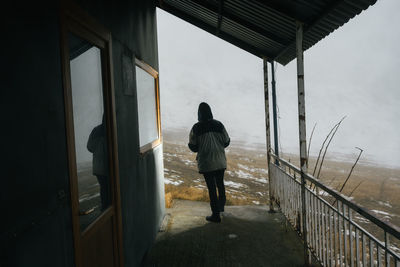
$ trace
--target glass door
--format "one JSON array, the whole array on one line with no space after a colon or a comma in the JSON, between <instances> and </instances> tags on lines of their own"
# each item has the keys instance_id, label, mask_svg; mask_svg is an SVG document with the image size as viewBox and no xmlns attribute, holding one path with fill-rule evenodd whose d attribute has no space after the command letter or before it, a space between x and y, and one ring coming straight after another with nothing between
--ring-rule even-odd
<instances>
[{"instance_id":1,"label":"glass door","mask_svg":"<svg viewBox=\"0 0 400 267\"><path fill-rule=\"evenodd\" d=\"M79 199L79 213L80 227L81 231L85 230L99 215L109 207L111 203L110 180L107 133L107 124L105 119L103 93L101 57L101 50L73 34L69 33L68 38L70 57L70 69L72 96L75 148Z\"/></svg>"},{"instance_id":2,"label":"glass door","mask_svg":"<svg viewBox=\"0 0 400 267\"><path fill-rule=\"evenodd\" d=\"M62 14L62 45L66 123L71 191L71 200L75 253L75 261L77 266L122 266L122 237L120 207L119 182L118 177L115 114L110 58L110 34L98 25L88 25L87 21L94 20L82 17L82 11L74 9ZM81 14L78 17L72 14Z\"/></svg>"}]
</instances>

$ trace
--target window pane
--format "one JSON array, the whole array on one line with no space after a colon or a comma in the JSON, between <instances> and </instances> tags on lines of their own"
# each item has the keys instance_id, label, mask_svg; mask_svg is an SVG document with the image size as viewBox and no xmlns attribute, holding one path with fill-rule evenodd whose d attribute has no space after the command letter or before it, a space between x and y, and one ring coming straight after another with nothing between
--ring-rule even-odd
<instances>
[{"instance_id":1,"label":"window pane","mask_svg":"<svg viewBox=\"0 0 400 267\"><path fill-rule=\"evenodd\" d=\"M111 202L110 193L110 181L108 163L106 128L104 117L102 77L101 66L101 51L87 42L71 34L69 37L70 61L72 94L74 125L75 146L78 182L80 218L81 230L83 230L100 215L102 211L109 206Z\"/></svg>"},{"instance_id":2,"label":"window pane","mask_svg":"<svg viewBox=\"0 0 400 267\"><path fill-rule=\"evenodd\" d=\"M156 98L155 78L141 68L136 66L137 97L138 101L139 121L139 133L140 145L141 147L158 139L159 138L158 131L157 117Z\"/></svg>"}]
</instances>

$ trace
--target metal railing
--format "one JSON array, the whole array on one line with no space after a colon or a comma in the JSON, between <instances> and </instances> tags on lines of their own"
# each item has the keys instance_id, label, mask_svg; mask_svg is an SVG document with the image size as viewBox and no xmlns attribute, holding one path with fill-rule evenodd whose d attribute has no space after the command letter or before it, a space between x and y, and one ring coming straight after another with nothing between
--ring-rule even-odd
<instances>
[{"instance_id":1,"label":"metal railing","mask_svg":"<svg viewBox=\"0 0 400 267\"><path fill-rule=\"evenodd\" d=\"M303 174L306 181L305 186L305 208L302 204L301 187L301 170L292 164L272 154L275 160L271 160L269 168L271 175L271 189L272 197L288 220L304 239L304 234L307 238L307 248L318 260L324 266L400 266L399 246L400 242L400 229L395 226L381 220L340 193L324 185L309 174ZM306 233L303 232L303 207L305 211Z\"/></svg>"}]
</instances>

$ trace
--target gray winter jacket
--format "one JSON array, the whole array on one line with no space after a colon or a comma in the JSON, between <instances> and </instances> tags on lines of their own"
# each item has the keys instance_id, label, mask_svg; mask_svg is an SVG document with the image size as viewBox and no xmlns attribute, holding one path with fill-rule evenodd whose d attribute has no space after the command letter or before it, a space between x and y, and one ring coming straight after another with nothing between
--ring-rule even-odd
<instances>
[{"instance_id":1,"label":"gray winter jacket","mask_svg":"<svg viewBox=\"0 0 400 267\"><path fill-rule=\"evenodd\" d=\"M204 173L222 169L226 169L226 158L224 149L230 144L230 138L223 124L218 121L213 119L210 107L205 103L200 103L198 115L199 121L192 128L189 137L189 147L193 152L197 152L196 158L198 165L198 169L200 173Z\"/></svg>"},{"instance_id":2,"label":"gray winter jacket","mask_svg":"<svg viewBox=\"0 0 400 267\"><path fill-rule=\"evenodd\" d=\"M109 176L108 163L107 146L105 134L105 126L102 124L95 127L90 134L89 139L87 144L87 148L93 155L93 175Z\"/></svg>"}]
</instances>

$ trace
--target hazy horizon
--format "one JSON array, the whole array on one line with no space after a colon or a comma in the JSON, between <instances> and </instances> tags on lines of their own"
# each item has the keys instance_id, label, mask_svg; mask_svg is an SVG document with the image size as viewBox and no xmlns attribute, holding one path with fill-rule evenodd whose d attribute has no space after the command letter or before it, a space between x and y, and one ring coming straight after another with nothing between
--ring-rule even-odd
<instances>
[{"instance_id":1,"label":"hazy horizon","mask_svg":"<svg viewBox=\"0 0 400 267\"><path fill-rule=\"evenodd\" d=\"M356 158L358 152L356 146L365 149L361 160L372 160L378 164L400 167L400 150L399 127L400 77L397 73L397 67L400 63L400 52L397 48L400 34L392 30L394 25L400 25L400 18L396 13L400 8L400 2L395 0L378 1L378 2L305 52L305 77L307 142L315 123L317 123L311 146L310 155L317 155L321 144L330 130L343 116L347 116L329 147L328 153L341 153ZM160 75L161 111L163 129L182 129L188 132L197 119L198 104L203 101L208 102L213 110L214 117L224 123L233 140L240 140L252 143L265 144L265 132L262 60L157 8ZM286 66L276 65L277 94L279 115L279 132L281 151L289 153L298 153L298 140L296 60Z\"/></svg>"}]
</instances>

